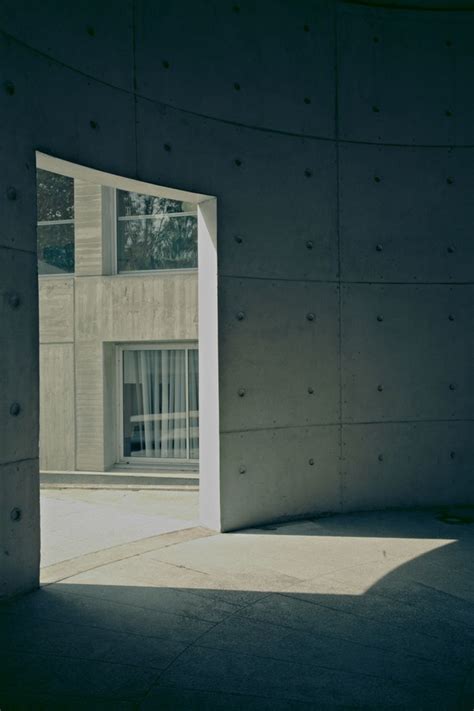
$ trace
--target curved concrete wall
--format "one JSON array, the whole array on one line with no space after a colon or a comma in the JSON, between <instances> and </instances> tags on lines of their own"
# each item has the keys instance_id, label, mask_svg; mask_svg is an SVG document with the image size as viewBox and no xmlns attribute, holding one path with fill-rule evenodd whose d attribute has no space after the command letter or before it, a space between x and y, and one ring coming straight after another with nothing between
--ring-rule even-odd
<instances>
[{"instance_id":1,"label":"curved concrete wall","mask_svg":"<svg viewBox=\"0 0 474 711\"><path fill-rule=\"evenodd\" d=\"M472 353L474 246L472 235L474 165L473 12L442 10L441 2L418 2L422 10L388 9L340 3L249 0L230 2L77 2L4 0L0 10L0 43L3 186L0 197L2 265L2 383L2 483L7 510L2 512L3 580L17 578L16 590L35 584L37 552L30 543L37 524L37 402L36 329L34 149L113 173L218 197L218 222L220 389L220 526L224 529L318 511L462 502L473 497ZM12 308L8 293L19 291L21 306ZM19 416L8 414L12 400L23 404ZM14 506L23 509L20 521L9 519Z\"/></svg>"}]
</instances>

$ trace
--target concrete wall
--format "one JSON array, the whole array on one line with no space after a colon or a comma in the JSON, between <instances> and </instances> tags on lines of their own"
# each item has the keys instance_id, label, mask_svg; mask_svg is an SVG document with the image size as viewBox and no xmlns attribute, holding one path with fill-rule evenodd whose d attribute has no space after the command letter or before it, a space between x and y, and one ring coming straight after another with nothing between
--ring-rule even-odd
<instances>
[{"instance_id":1,"label":"concrete wall","mask_svg":"<svg viewBox=\"0 0 474 711\"><path fill-rule=\"evenodd\" d=\"M220 387L220 508L215 517L223 529L314 511L462 502L473 499L472 324L473 242L472 215L474 103L472 54L473 14L438 10L447 4L418 0L419 9L377 8L333 2L193 2L157 3L150 0L66 4L53 0L41 4L4 0L0 9L2 82L0 154L5 166L0 204L2 253L10 258L9 275L22 289L34 271L34 149L113 173L218 197L218 232ZM2 373L9 385L1 394L2 462L28 462L20 487L12 473L3 478L2 534L22 567L1 555L4 592L31 586L37 573L32 533L36 532L37 377L34 338L36 301L31 295L18 312L3 306L2 319L19 332L2 351ZM30 347L26 377L17 369L22 333ZM9 414L10 400L25 397L25 423ZM26 506L22 521L11 523L8 506ZM9 185L19 192L16 202L6 196Z\"/></svg>"},{"instance_id":2,"label":"concrete wall","mask_svg":"<svg viewBox=\"0 0 474 711\"><path fill-rule=\"evenodd\" d=\"M38 404L38 346L37 291L35 243L31 242L31 249L15 249L14 212L19 215L15 201L12 207L2 193L0 199L0 215L11 219L5 231L0 231L0 494L0 597L34 588L37 584L39 560ZM34 215L30 233L35 234Z\"/></svg>"},{"instance_id":3,"label":"concrete wall","mask_svg":"<svg viewBox=\"0 0 474 711\"><path fill-rule=\"evenodd\" d=\"M75 388L74 343L54 343L40 345L40 470L70 471L75 469L76 421Z\"/></svg>"},{"instance_id":4,"label":"concrete wall","mask_svg":"<svg viewBox=\"0 0 474 711\"><path fill-rule=\"evenodd\" d=\"M104 471L117 461L117 451L113 444L116 425L116 392L114 344L122 342L137 342L198 341L197 272L175 274L95 277L77 277L75 281L75 342L76 364L76 424L77 430L76 453L76 469L86 471Z\"/></svg>"}]
</instances>

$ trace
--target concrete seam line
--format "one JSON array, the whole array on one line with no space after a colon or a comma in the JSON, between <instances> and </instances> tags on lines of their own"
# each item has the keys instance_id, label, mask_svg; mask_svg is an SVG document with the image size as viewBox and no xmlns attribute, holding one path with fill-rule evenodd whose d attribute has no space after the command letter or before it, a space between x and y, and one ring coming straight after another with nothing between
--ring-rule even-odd
<instances>
[{"instance_id":1,"label":"concrete seam line","mask_svg":"<svg viewBox=\"0 0 474 711\"><path fill-rule=\"evenodd\" d=\"M42 588L82 573L144 554L153 551L206 537L210 537L218 534L199 527L194 527L166 533L155 536L127 543L96 551L45 567L41 570ZM165 536L177 538L164 545L157 545ZM191 532L195 534L187 537L182 534ZM129 549L133 547L133 552L126 553L124 549Z\"/></svg>"},{"instance_id":2,"label":"concrete seam line","mask_svg":"<svg viewBox=\"0 0 474 711\"><path fill-rule=\"evenodd\" d=\"M230 126L266 133L310 140L335 143L337 139L342 144L405 148L409 149L418 148L431 148L445 149L454 147L459 148L474 148L474 144L422 144L356 140L314 135L238 122L201 113L173 105L130 90L98 78L68 64L28 44L0 28L0 34L31 52L76 74L96 83L122 93L184 114Z\"/></svg>"}]
</instances>

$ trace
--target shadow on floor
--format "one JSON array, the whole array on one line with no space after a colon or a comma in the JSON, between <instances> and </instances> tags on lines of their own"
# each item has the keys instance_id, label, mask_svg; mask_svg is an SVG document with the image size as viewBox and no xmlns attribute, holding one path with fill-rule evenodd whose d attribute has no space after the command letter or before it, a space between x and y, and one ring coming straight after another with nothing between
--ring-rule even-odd
<instances>
[{"instance_id":1,"label":"shadow on floor","mask_svg":"<svg viewBox=\"0 0 474 711\"><path fill-rule=\"evenodd\" d=\"M474 523L474 505L425 508L408 510L389 510L378 512L373 511L344 514L324 514L299 520L284 521L240 530L241 534L302 535L302 527L304 527L304 535L321 536L356 536L402 538L425 538L427 523L431 529L431 535L445 537L451 534L456 537L460 526L464 527ZM415 514L404 518L400 518L405 514Z\"/></svg>"},{"instance_id":2,"label":"shadow on floor","mask_svg":"<svg viewBox=\"0 0 474 711\"><path fill-rule=\"evenodd\" d=\"M474 664L474 526L448 526L436 521L429 530L417 519L399 524L398 537L430 534L436 548L401 565L391 562L389 574L384 560L359 560L356 537L369 536L368 522L361 516L334 522L323 536L334 535L339 527L353 547L352 561L338 561L331 572L301 580L282 578L265 589L255 586L249 562L240 560L224 575L194 571L182 565L145 556L134 561L135 569L127 560L116 563L115 579L129 575L130 585L81 582L81 576L54 584L0 607L0 636L3 641L0 680L0 709L13 709L243 709L318 709L424 709L472 711L472 672ZM396 538L396 514L373 518L371 536ZM198 540L199 547L232 544L233 534ZM153 584L143 585L132 579L138 566L153 578ZM297 547L308 534L305 522L299 524L301 538L277 542ZM265 548L254 566L265 566ZM237 538L244 543L251 540L247 535ZM257 537L261 542L267 535L264 530Z\"/></svg>"}]
</instances>

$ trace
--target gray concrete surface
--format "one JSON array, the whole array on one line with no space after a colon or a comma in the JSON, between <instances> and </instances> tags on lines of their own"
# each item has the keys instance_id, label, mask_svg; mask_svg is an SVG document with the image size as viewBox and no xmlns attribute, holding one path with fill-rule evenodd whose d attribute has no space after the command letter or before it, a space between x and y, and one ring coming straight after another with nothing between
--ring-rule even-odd
<instances>
[{"instance_id":1,"label":"gray concrete surface","mask_svg":"<svg viewBox=\"0 0 474 711\"><path fill-rule=\"evenodd\" d=\"M41 564L43 568L88 554L168 532L198 525L198 493L149 490L131 491L95 489L41 489Z\"/></svg>"},{"instance_id":2,"label":"gray concrete surface","mask_svg":"<svg viewBox=\"0 0 474 711\"><path fill-rule=\"evenodd\" d=\"M376 513L337 516L224 534L193 528L108 549L106 560L100 552L50 568L49 586L0 607L1 664L0 701L2 711L21 708L214 710L353 709L387 709L453 711L472 709L474 650L474 523L474 511L462 510L440 520L436 512Z\"/></svg>"}]
</instances>

